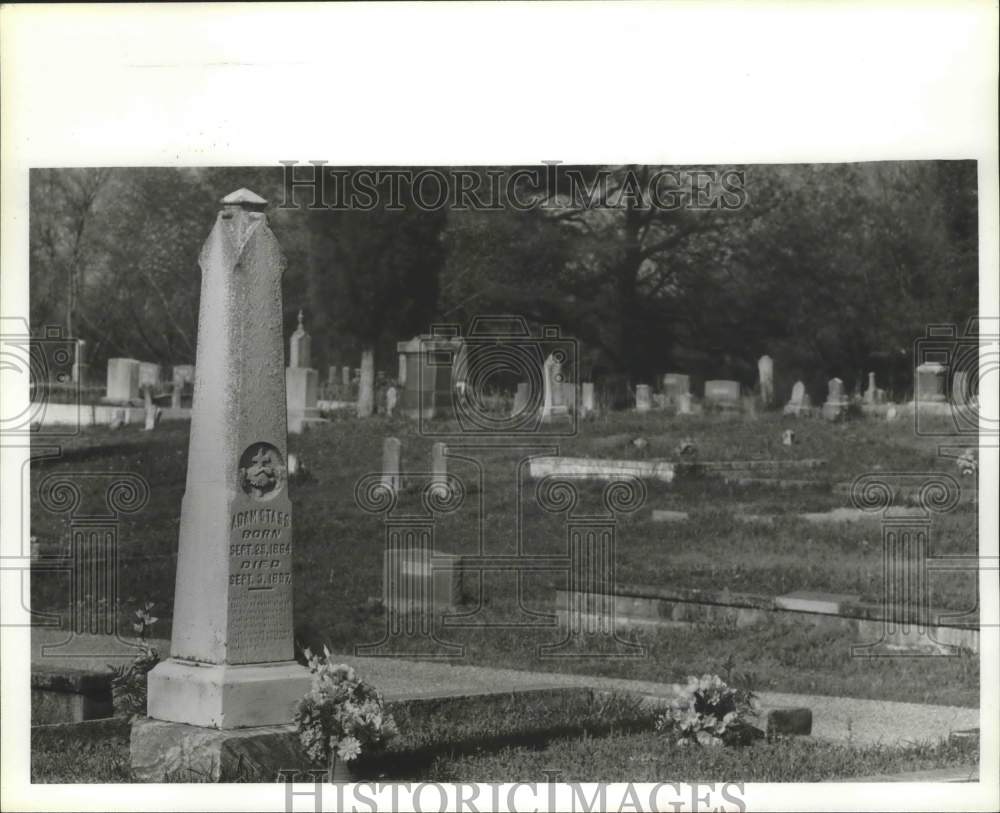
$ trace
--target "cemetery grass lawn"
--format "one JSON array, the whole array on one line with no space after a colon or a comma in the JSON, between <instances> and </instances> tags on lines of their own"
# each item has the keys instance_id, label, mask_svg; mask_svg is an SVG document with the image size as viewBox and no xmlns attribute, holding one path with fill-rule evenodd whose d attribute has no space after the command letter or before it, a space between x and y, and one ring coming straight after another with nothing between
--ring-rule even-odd
<instances>
[{"instance_id":1,"label":"cemetery grass lawn","mask_svg":"<svg viewBox=\"0 0 1000 813\"><path fill-rule=\"evenodd\" d=\"M769 414L752 421L697 416L681 421L655 412L642 416L623 413L582 424L576 437L565 439L529 438L531 449L489 450L481 471L472 461L450 460L450 470L469 484L464 507L437 520L435 548L450 553L517 552L514 516L519 502L511 472L527 454L552 453L614 458L639 457L630 440L640 435L648 440L647 456L672 459L679 439L692 438L702 460L826 458L826 467L785 473L781 477L817 479L817 488L790 491L740 488L712 478L679 478L671 485L649 481L645 506L618 521L616 559L618 582L691 587L775 595L799 589L858 594L865 601L880 601L882 580L881 541L878 523L806 524L790 515L845 506L849 499L828 487L871 471L958 473L953 461L936 457L937 439L914 437L912 419L836 424ZM626 659L539 659L536 645L557 642L558 629L441 629L443 639L466 646L466 663L534 670L555 670L669 682L714 669L732 655L739 670L758 673L758 689L973 706L978 705L978 657L851 659L849 645L863 643L852 634L785 624L740 628L715 625L639 631L634 637L649 647L649 657ZM289 441L314 478L291 488L294 507L295 624L298 643L345 652L383 638L382 581L383 517L362 512L355 503L354 486L362 476L380 470L382 439L393 434L402 441L402 471L428 472L432 438L419 435L413 422L377 417L364 421L336 413L329 424ZM108 478L82 477L83 510L104 508L103 493L116 471L142 474L150 483L150 503L141 511L120 521L121 630L129 631L128 613L135 604L153 600L159 621L152 637L169 637L180 507L185 484L188 424L165 422L152 434L133 427L89 430L65 444L62 458L32 467L32 534L51 548L67 542L67 516L49 514L38 504L38 485L48 474L106 473ZM564 516L544 513L536 503L534 481L523 485L523 550L530 554L566 554ZM950 514L933 518L932 555L977 553L977 506L963 505ZM487 574L482 619L497 622L524 620L513 598L517 589L512 574ZM974 576L958 573L932 577L931 605L959 612L977 605ZM563 573L527 573L522 582L524 606L535 612L552 613L554 588L566 586ZM32 580L33 608L66 612L67 585L64 574L34 573ZM579 510L599 510L603 483L581 483ZM688 522L661 524L650 521L653 507L690 511ZM774 526L747 525L736 518L742 514L779 514ZM781 430L794 427L799 441L793 448L780 445ZM399 510L416 507L420 496L413 490L402 495ZM480 539L480 510L486 535Z\"/></svg>"},{"instance_id":2,"label":"cemetery grass lawn","mask_svg":"<svg viewBox=\"0 0 1000 813\"><path fill-rule=\"evenodd\" d=\"M508 748L495 753L437 758L424 779L445 782L527 781L532 782L652 782L673 781L696 782L813 782L976 765L979 760L979 742L929 743L893 747L878 745L857 748L805 738L797 738L739 748L678 747L656 732L594 738L582 737L553 740L540 749Z\"/></svg>"}]
</instances>

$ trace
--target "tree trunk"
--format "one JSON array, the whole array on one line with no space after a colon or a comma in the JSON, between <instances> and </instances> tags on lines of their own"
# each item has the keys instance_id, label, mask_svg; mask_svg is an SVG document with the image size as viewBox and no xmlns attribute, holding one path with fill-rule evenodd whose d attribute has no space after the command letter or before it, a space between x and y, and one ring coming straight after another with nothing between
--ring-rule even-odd
<instances>
[{"instance_id":1,"label":"tree trunk","mask_svg":"<svg viewBox=\"0 0 1000 813\"><path fill-rule=\"evenodd\" d=\"M374 348L370 346L362 350L357 408L357 414L359 418L371 417L374 410Z\"/></svg>"}]
</instances>

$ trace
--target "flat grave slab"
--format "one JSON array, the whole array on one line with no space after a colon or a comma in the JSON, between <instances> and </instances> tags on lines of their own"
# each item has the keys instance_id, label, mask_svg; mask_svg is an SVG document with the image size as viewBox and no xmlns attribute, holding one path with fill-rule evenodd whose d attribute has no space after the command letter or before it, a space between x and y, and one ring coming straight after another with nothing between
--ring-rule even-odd
<instances>
[{"instance_id":1,"label":"flat grave slab","mask_svg":"<svg viewBox=\"0 0 1000 813\"><path fill-rule=\"evenodd\" d=\"M667 461L659 460L632 460L598 459L574 457L538 457L530 460L530 476L536 479L553 475L561 475L584 479L610 480L634 477L658 480L669 483L673 481L675 473L675 464Z\"/></svg>"},{"instance_id":2,"label":"flat grave slab","mask_svg":"<svg viewBox=\"0 0 1000 813\"><path fill-rule=\"evenodd\" d=\"M856 594L839 594L802 590L779 596L774 599L775 605L780 608L797 611L836 614L840 613L846 605L858 603L861 597Z\"/></svg>"}]
</instances>

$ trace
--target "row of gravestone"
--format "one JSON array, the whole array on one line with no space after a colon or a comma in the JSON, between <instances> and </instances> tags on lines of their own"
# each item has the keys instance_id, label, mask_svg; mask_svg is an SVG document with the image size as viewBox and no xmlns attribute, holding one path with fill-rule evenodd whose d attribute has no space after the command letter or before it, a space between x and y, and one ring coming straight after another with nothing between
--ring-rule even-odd
<instances>
[{"instance_id":1,"label":"row of gravestone","mask_svg":"<svg viewBox=\"0 0 1000 813\"><path fill-rule=\"evenodd\" d=\"M143 390L147 388L157 389L168 383L174 391L191 390L194 382L194 365L173 365L171 381L166 383L162 378L162 369L160 365L128 358L110 358L107 365L107 377L106 400L115 403L127 403L141 398Z\"/></svg>"}]
</instances>

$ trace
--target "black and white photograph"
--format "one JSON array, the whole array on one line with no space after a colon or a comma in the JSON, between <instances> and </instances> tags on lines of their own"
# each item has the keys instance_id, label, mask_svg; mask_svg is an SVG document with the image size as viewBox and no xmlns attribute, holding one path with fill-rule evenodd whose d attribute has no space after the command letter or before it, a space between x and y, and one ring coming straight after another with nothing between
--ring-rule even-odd
<instances>
[{"instance_id":1,"label":"black and white photograph","mask_svg":"<svg viewBox=\"0 0 1000 813\"><path fill-rule=\"evenodd\" d=\"M859 8L585 3L399 4L277 8L269 5L0 8L3 47L2 516L4 809L235 810L991 810L1000 802L997 737L998 573L997 500L999 350L996 118L974 118L997 107L996 5L874 5L868 29ZM802 88L839 85L831 41L803 71L775 56L776 20L788 25L788 58L808 52L802 32L847 34L871 63L845 65L841 76L857 95L795 96ZM751 34L714 74L671 57L669 44L700 21ZM638 37L645 28L662 52L614 59L564 62L573 32ZM909 25L910 37L878 56L868 46ZM491 49L503 66L462 65L461 56ZM516 50L537 39L535 65L514 64ZM300 39L263 46L281 21ZM942 32L953 35L940 53L921 50ZM369 75L352 56L389 61ZM703 82L706 116L688 108ZM503 36L537 26L518 46Z\"/></svg>"}]
</instances>

